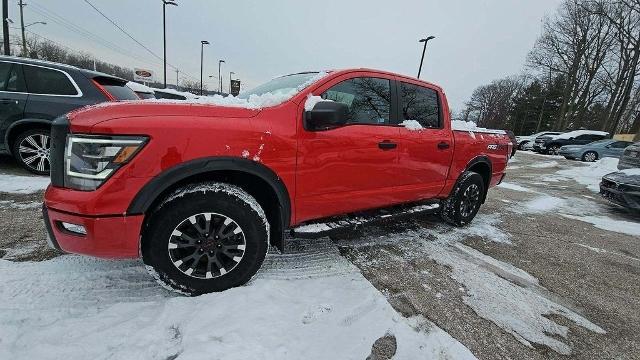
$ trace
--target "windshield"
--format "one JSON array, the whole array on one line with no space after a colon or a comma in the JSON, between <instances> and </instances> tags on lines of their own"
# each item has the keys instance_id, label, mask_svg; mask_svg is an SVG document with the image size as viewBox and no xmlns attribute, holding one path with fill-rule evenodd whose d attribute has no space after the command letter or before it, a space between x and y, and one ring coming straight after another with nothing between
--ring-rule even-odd
<instances>
[{"instance_id":1,"label":"windshield","mask_svg":"<svg viewBox=\"0 0 640 360\"><path fill-rule=\"evenodd\" d=\"M294 74L276 78L249 91L241 93L238 97L243 99L247 99L252 95L260 96L269 93L276 95L280 95L298 92L300 91L310 84L315 77L320 73L316 72L307 72L305 73Z\"/></svg>"}]
</instances>

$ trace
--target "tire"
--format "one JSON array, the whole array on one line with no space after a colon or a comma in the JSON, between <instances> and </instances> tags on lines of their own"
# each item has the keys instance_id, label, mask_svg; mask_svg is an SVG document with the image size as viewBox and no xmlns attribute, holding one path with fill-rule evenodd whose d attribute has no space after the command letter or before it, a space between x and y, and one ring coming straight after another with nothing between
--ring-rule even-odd
<instances>
[{"instance_id":1,"label":"tire","mask_svg":"<svg viewBox=\"0 0 640 360\"><path fill-rule=\"evenodd\" d=\"M547 150L547 154L553 155L557 155L560 148L560 147L561 146L553 144L555 145L550 145Z\"/></svg>"},{"instance_id":2,"label":"tire","mask_svg":"<svg viewBox=\"0 0 640 360\"><path fill-rule=\"evenodd\" d=\"M32 173L40 175L49 175L50 169L50 148L51 144L50 137L50 130L46 129L32 129L20 133L12 144L12 152L14 157L20 166Z\"/></svg>"},{"instance_id":3,"label":"tire","mask_svg":"<svg viewBox=\"0 0 640 360\"><path fill-rule=\"evenodd\" d=\"M252 278L262 265L269 247L269 224L263 210L254 198L239 187L224 183L201 183L186 186L177 190L168 196L154 211L144 232L141 247L142 257L148 271L166 288L186 295L195 296L206 293L221 291L244 284Z\"/></svg>"},{"instance_id":4,"label":"tire","mask_svg":"<svg viewBox=\"0 0 640 360\"><path fill-rule=\"evenodd\" d=\"M525 142L520 143L517 147L518 150L523 151L524 151L524 148L527 143L528 145L528 141L523 141Z\"/></svg>"},{"instance_id":5,"label":"tire","mask_svg":"<svg viewBox=\"0 0 640 360\"><path fill-rule=\"evenodd\" d=\"M441 216L443 220L455 226L463 226L471 222L476 215L482 203L486 191L484 181L481 175L475 172L469 171L465 171L460 177L453 189L449 197L442 202L441 207ZM465 205L471 198L473 198L473 204L469 204Z\"/></svg>"},{"instance_id":6,"label":"tire","mask_svg":"<svg viewBox=\"0 0 640 360\"><path fill-rule=\"evenodd\" d=\"M584 162L594 162L598 159L598 155L596 152L592 151L586 151L582 156L581 160Z\"/></svg>"}]
</instances>

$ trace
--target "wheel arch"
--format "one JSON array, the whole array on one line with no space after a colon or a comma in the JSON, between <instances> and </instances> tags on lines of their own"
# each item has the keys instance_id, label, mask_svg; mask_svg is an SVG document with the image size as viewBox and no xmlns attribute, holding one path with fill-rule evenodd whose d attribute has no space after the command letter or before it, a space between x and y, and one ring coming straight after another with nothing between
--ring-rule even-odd
<instances>
[{"instance_id":1,"label":"wheel arch","mask_svg":"<svg viewBox=\"0 0 640 360\"><path fill-rule=\"evenodd\" d=\"M489 187L492 175L492 165L491 161L487 156L483 155L479 155L471 160L466 166L465 171L472 171L477 173L482 176L485 187L483 197L483 202L484 204Z\"/></svg>"},{"instance_id":2,"label":"wheel arch","mask_svg":"<svg viewBox=\"0 0 640 360\"><path fill-rule=\"evenodd\" d=\"M44 119L22 119L12 123L7 129L5 133L4 144L9 153L13 155L13 142L19 134L25 131L32 129L50 129L52 121Z\"/></svg>"},{"instance_id":3,"label":"wheel arch","mask_svg":"<svg viewBox=\"0 0 640 360\"><path fill-rule=\"evenodd\" d=\"M291 203L289 194L285 185L274 171L262 164L246 159L231 157L216 157L212 158L200 158L183 163L166 170L147 183L136 195L127 209L127 214L145 214L145 220L142 231L144 232L150 218L149 213L172 191L187 184L206 181L218 181L237 185L246 191L255 198L263 208L271 225L271 244L283 249L284 243L284 230L290 225L291 211Z\"/></svg>"}]
</instances>

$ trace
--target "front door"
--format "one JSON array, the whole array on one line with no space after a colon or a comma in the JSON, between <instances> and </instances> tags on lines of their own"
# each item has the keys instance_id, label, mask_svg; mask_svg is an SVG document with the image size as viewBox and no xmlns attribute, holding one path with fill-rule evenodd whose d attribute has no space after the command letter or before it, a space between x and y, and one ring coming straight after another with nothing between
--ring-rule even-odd
<instances>
[{"instance_id":1,"label":"front door","mask_svg":"<svg viewBox=\"0 0 640 360\"><path fill-rule=\"evenodd\" d=\"M317 91L325 99L345 103L349 108L349 117L345 126L325 131L308 131L300 126L296 189L296 220L300 222L314 218L323 217L365 209L380 207L394 202L393 187L398 185L397 147L399 128L390 124L390 115L392 110L391 93L391 78L357 76L357 74L349 74L335 79Z\"/></svg>"}]
</instances>

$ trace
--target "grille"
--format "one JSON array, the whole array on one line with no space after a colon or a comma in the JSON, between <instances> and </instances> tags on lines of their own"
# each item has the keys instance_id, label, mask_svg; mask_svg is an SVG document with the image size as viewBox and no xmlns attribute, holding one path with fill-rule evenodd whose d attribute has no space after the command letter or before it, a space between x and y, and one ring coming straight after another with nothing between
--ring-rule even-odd
<instances>
[{"instance_id":1,"label":"grille","mask_svg":"<svg viewBox=\"0 0 640 360\"><path fill-rule=\"evenodd\" d=\"M69 132L69 122L65 115L53 120L51 131L51 148L50 157L51 169L50 173L52 185L58 187L64 187L64 154L66 143L66 139Z\"/></svg>"}]
</instances>

